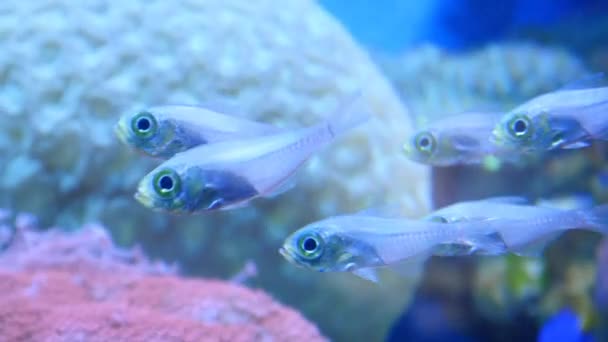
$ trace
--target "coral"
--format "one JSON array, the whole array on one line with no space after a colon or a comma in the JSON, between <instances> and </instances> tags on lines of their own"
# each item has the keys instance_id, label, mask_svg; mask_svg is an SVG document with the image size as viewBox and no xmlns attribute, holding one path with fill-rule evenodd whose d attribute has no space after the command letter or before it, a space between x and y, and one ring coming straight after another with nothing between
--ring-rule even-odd
<instances>
[{"instance_id":1,"label":"coral","mask_svg":"<svg viewBox=\"0 0 608 342\"><path fill-rule=\"evenodd\" d=\"M433 46L428 45L413 49L398 57L378 56L378 61L408 104L415 118L416 124L423 124L434 118L466 110L481 110L504 109L542 93L554 90L560 86L577 80L587 74L583 62L562 48L544 46L532 43L511 43L507 44L492 44L482 49L460 54L452 54Z\"/></svg>"},{"instance_id":2,"label":"coral","mask_svg":"<svg viewBox=\"0 0 608 342\"><path fill-rule=\"evenodd\" d=\"M53 230L42 234L27 228L16 228L16 235L5 254L0 259L0 326L0 340L100 341L117 340L210 341L244 341L289 340L324 341L317 329L294 311L278 304L261 291L251 290L235 284L211 280L184 279L177 276L168 268L156 267L138 252L121 250L113 246L103 228L96 226L88 226L72 234Z\"/></svg>"},{"instance_id":3,"label":"coral","mask_svg":"<svg viewBox=\"0 0 608 342\"><path fill-rule=\"evenodd\" d=\"M347 306L334 304L353 301L342 288L350 283L333 286L328 278L309 284L308 273L292 272L276 251L287 231L318 218L356 209L377 201L400 200L412 215L425 212L428 205L428 180L426 168L407 161L399 152L402 137L411 131L408 115L388 81L346 31L312 0L293 0L277 6L276 1L190 0L178 2L137 0L125 2L98 0L79 2L63 0L20 1L12 0L0 2L0 39L6 51L0 57L0 205L37 214L42 222L73 229L88 221L101 221L122 246L141 241L148 253L171 260L179 260L188 273L223 276L236 272L248 258L257 261L260 271L259 283L276 295L287 285L294 287L281 295L337 335L336 322L350 318L369 321L369 325L353 325L349 337L377 335L390 313L380 313L371 322L366 309L346 311ZM290 128L312 124L331 115L336 106L360 87L377 120L357 129L316 158L299 174L297 187L276 200L259 200L247 209L201 217L181 218L149 212L131 199L137 181L157 163L119 145L111 131L120 114L155 104L194 104L202 102L222 102L241 109L248 117ZM372 291L365 298L397 296L389 291Z\"/></svg>"}]
</instances>

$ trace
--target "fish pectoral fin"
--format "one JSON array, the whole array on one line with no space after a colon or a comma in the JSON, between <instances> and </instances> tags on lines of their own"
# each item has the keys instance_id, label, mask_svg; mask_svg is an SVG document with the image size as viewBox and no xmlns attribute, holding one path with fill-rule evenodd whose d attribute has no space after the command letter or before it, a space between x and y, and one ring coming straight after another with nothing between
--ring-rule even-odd
<instances>
[{"instance_id":1,"label":"fish pectoral fin","mask_svg":"<svg viewBox=\"0 0 608 342\"><path fill-rule=\"evenodd\" d=\"M221 206L220 210L229 210L243 208L248 206L249 205L249 201L244 201L236 203L225 205L226 206Z\"/></svg>"},{"instance_id":2,"label":"fish pectoral fin","mask_svg":"<svg viewBox=\"0 0 608 342\"><path fill-rule=\"evenodd\" d=\"M560 146L560 148L565 149L577 149L587 147L591 145L591 142L587 141L580 141L569 144L567 144Z\"/></svg>"},{"instance_id":3,"label":"fish pectoral fin","mask_svg":"<svg viewBox=\"0 0 608 342\"><path fill-rule=\"evenodd\" d=\"M372 282L376 283L380 282L378 277L377 272L374 268L360 268L355 270L351 271L353 274L357 276Z\"/></svg>"}]
</instances>

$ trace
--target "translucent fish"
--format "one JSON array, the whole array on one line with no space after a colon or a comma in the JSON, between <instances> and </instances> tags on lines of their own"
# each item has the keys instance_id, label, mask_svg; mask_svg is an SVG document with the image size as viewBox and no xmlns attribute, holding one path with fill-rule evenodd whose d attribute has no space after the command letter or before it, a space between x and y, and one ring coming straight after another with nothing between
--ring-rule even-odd
<instances>
[{"instance_id":1,"label":"translucent fish","mask_svg":"<svg viewBox=\"0 0 608 342\"><path fill-rule=\"evenodd\" d=\"M504 158L514 156L490 142L492 131L504 113L486 112L469 112L448 117L434 122L428 126L414 133L403 145L403 150L406 156L415 161L434 166L446 166L458 164L474 164L481 163L487 156L495 156Z\"/></svg>"},{"instance_id":2,"label":"translucent fish","mask_svg":"<svg viewBox=\"0 0 608 342\"><path fill-rule=\"evenodd\" d=\"M212 106L191 106L169 105L149 108L136 113L127 114L121 117L115 128L116 135L122 142L151 156L167 159L178 153L199 145L262 135L279 132L279 129L274 126L244 119L227 113L231 110L222 108L218 105Z\"/></svg>"},{"instance_id":3,"label":"translucent fish","mask_svg":"<svg viewBox=\"0 0 608 342\"><path fill-rule=\"evenodd\" d=\"M600 87L584 88L580 86L562 89L536 97L508 112L500 121L493 130L492 141L502 147L526 152L537 152L560 148L581 148L589 145L595 139L608 140L608 86Z\"/></svg>"},{"instance_id":4,"label":"translucent fish","mask_svg":"<svg viewBox=\"0 0 608 342\"><path fill-rule=\"evenodd\" d=\"M292 177L300 167L315 153L332 142L342 134L369 119L369 112L362 103L361 98L358 94L345 104L327 121L312 127L249 138L204 145L179 153L153 170L140 181L135 198L146 207L178 213L191 213L234 208L247 205L250 200L259 197L272 197L290 188Z\"/></svg>"},{"instance_id":5,"label":"translucent fish","mask_svg":"<svg viewBox=\"0 0 608 342\"><path fill-rule=\"evenodd\" d=\"M507 251L522 255L528 255L535 256L541 253L545 246L566 231L573 229L584 229L598 232L604 234L608 234L608 205L602 205L590 208L568 210L551 207L524 204L523 200L516 197L501 197L482 200L457 203L440 209L428 215L425 219L438 221L437 217L447 224L473 222L483 222L491 234L504 243Z\"/></svg>"},{"instance_id":6,"label":"translucent fish","mask_svg":"<svg viewBox=\"0 0 608 342\"><path fill-rule=\"evenodd\" d=\"M421 220L414 220L402 218L388 218L357 214L351 215L336 216L312 223L291 234L285 241L279 251L290 263L321 272L349 272L371 281L377 281L376 269L380 267L388 267L399 272L414 277L421 269L425 260L437 250L450 255L462 255L468 253L461 250L451 250L456 254L449 254L448 245L460 241L474 241L478 238L484 241L488 233L484 222L472 222L448 224ZM491 248L490 244L479 247ZM501 242L498 248L505 248Z\"/></svg>"}]
</instances>

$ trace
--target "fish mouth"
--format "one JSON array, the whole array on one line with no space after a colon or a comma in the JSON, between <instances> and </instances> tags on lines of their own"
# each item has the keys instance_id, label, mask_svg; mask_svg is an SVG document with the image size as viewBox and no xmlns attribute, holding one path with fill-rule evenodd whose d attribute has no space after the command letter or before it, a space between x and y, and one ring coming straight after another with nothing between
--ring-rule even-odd
<instances>
[{"instance_id":1,"label":"fish mouth","mask_svg":"<svg viewBox=\"0 0 608 342\"><path fill-rule=\"evenodd\" d=\"M114 125L114 133L115 135L118 139L120 141L124 144L129 144L128 134L127 129L125 126L124 120L119 120L119 122Z\"/></svg>"},{"instance_id":2,"label":"fish mouth","mask_svg":"<svg viewBox=\"0 0 608 342\"><path fill-rule=\"evenodd\" d=\"M154 204L152 198L146 194L146 192L139 189L138 189L134 195L134 198L141 204L145 207L150 208L154 207Z\"/></svg>"},{"instance_id":3,"label":"fish mouth","mask_svg":"<svg viewBox=\"0 0 608 342\"><path fill-rule=\"evenodd\" d=\"M299 260L291 248L287 247L280 247L278 251L287 261L297 266L302 267L303 267L302 263Z\"/></svg>"},{"instance_id":4,"label":"fish mouth","mask_svg":"<svg viewBox=\"0 0 608 342\"><path fill-rule=\"evenodd\" d=\"M402 151L406 156L410 156L412 153L412 149L409 143L410 142L407 142L402 144Z\"/></svg>"}]
</instances>

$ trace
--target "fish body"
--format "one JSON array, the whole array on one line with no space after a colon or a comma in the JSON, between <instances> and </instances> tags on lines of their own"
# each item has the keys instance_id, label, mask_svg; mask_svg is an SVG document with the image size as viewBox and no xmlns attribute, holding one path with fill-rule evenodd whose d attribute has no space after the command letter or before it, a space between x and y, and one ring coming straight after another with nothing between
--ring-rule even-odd
<instances>
[{"instance_id":1,"label":"fish body","mask_svg":"<svg viewBox=\"0 0 608 342\"><path fill-rule=\"evenodd\" d=\"M599 139L604 140L608 139L608 87L601 87L597 88L560 90L536 97L508 112L495 127L492 134L492 140L496 145L525 152L532 152L545 151L559 148L564 149L585 147L589 145L592 140Z\"/></svg>"},{"instance_id":2,"label":"fish body","mask_svg":"<svg viewBox=\"0 0 608 342\"><path fill-rule=\"evenodd\" d=\"M335 140L338 136L368 119L368 112L360 110L360 101L353 100L330 120L311 127L250 138L227 141L199 146L177 154L156 168L141 180L135 197L145 206L177 213L191 213L233 208L246 205L252 199L258 197L271 197L286 190L291 178L302 164L306 162L312 155Z\"/></svg>"},{"instance_id":3,"label":"fish body","mask_svg":"<svg viewBox=\"0 0 608 342\"><path fill-rule=\"evenodd\" d=\"M291 234L285 241L279 252L291 263L321 272L351 272L370 280L375 280L374 269L380 267L397 267L411 260L422 261L433 253L434 248L462 240L465 234L472 238L485 235L486 231L483 223L474 222L447 224L430 221L380 217L357 214L351 215L336 216L312 223Z\"/></svg>"},{"instance_id":4,"label":"fish body","mask_svg":"<svg viewBox=\"0 0 608 342\"><path fill-rule=\"evenodd\" d=\"M435 122L416 132L404 143L403 150L406 156L415 161L435 166L448 166L458 164L474 164L482 162L484 158L491 155L499 157L512 156L491 142L492 131L504 113L487 112L469 112L447 117Z\"/></svg>"},{"instance_id":5,"label":"fish body","mask_svg":"<svg viewBox=\"0 0 608 342\"><path fill-rule=\"evenodd\" d=\"M499 197L475 201L457 203L440 209L428 215L427 220L441 221L450 224L460 222L485 222L490 234L505 244L505 250L519 254L539 254L546 244L567 230L576 229L585 229L599 232L603 234L608 233L608 204L584 209L562 209L524 204L525 200L518 197Z\"/></svg>"},{"instance_id":6,"label":"fish body","mask_svg":"<svg viewBox=\"0 0 608 342\"><path fill-rule=\"evenodd\" d=\"M122 116L115 127L115 133L122 142L151 156L166 159L171 157L177 153L182 152L199 145L258 136L273 133L277 133L279 129L271 125L256 122L201 106L169 105L149 108L139 112Z\"/></svg>"}]
</instances>

